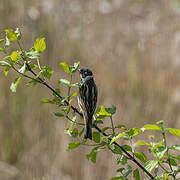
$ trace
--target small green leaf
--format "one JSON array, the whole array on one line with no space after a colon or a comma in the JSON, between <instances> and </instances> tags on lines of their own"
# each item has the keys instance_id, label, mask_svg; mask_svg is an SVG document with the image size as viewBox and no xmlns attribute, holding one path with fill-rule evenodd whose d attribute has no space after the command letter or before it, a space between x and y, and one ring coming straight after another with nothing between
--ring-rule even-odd
<instances>
[{"instance_id":1,"label":"small green leaf","mask_svg":"<svg viewBox=\"0 0 180 180\"><path fill-rule=\"evenodd\" d=\"M0 52L3 51L3 48L0 47Z\"/></svg>"},{"instance_id":2,"label":"small green leaf","mask_svg":"<svg viewBox=\"0 0 180 180\"><path fill-rule=\"evenodd\" d=\"M149 172L150 172L155 168L158 163L158 161L156 160L150 160L146 162L145 165L145 169Z\"/></svg>"},{"instance_id":3,"label":"small green leaf","mask_svg":"<svg viewBox=\"0 0 180 180\"><path fill-rule=\"evenodd\" d=\"M177 151L180 151L180 145L173 145L169 148Z\"/></svg>"},{"instance_id":4,"label":"small green leaf","mask_svg":"<svg viewBox=\"0 0 180 180\"><path fill-rule=\"evenodd\" d=\"M75 137L74 138L78 136L78 129L76 128L74 128L71 134L73 136L71 137Z\"/></svg>"},{"instance_id":5,"label":"small green leaf","mask_svg":"<svg viewBox=\"0 0 180 180\"><path fill-rule=\"evenodd\" d=\"M11 57L9 56L7 56L2 59L6 60L11 61Z\"/></svg>"},{"instance_id":6,"label":"small green leaf","mask_svg":"<svg viewBox=\"0 0 180 180\"><path fill-rule=\"evenodd\" d=\"M6 41L5 44L5 48L9 47L11 43L7 36L6 35L6 39L5 37Z\"/></svg>"},{"instance_id":7,"label":"small green leaf","mask_svg":"<svg viewBox=\"0 0 180 180\"><path fill-rule=\"evenodd\" d=\"M96 113L97 115L106 117L107 116L111 116L111 114L106 111L104 106L99 106L97 109Z\"/></svg>"},{"instance_id":8,"label":"small green leaf","mask_svg":"<svg viewBox=\"0 0 180 180\"><path fill-rule=\"evenodd\" d=\"M11 55L10 56L12 61L16 62L22 59L21 54L21 52L13 51Z\"/></svg>"},{"instance_id":9,"label":"small green leaf","mask_svg":"<svg viewBox=\"0 0 180 180\"><path fill-rule=\"evenodd\" d=\"M14 32L10 29L6 29L5 31L8 39L11 41L17 41L18 39L15 32Z\"/></svg>"},{"instance_id":10,"label":"small green leaf","mask_svg":"<svg viewBox=\"0 0 180 180\"><path fill-rule=\"evenodd\" d=\"M0 39L0 45L3 41L4 43L4 39Z\"/></svg>"},{"instance_id":11,"label":"small green leaf","mask_svg":"<svg viewBox=\"0 0 180 180\"><path fill-rule=\"evenodd\" d=\"M7 76L8 73L11 68L10 66L7 66L5 70L4 71L5 76Z\"/></svg>"},{"instance_id":12,"label":"small green leaf","mask_svg":"<svg viewBox=\"0 0 180 180\"><path fill-rule=\"evenodd\" d=\"M34 50L34 48L33 48L28 52L26 52L26 56L31 59L38 59L40 57L40 53L39 52Z\"/></svg>"},{"instance_id":13,"label":"small green leaf","mask_svg":"<svg viewBox=\"0 0 180 180\"><path fill-rule=\"evenodd\" d=\"M79 142L73 142L75 143L70 143L68 144L68 148L69 150L77 148L80 144Z\"/></svg>"},{"instance_id":14,"label":"small green leaf","mask_svg":"<svg viewBox=\"0 0 180 180\"><path fill-rule=\"evenodd\" d=\"M133 174L134 180L140 180L140 176L138 168L137 170L136 168L133 172Z\"/></svg>"},{"instance_id":15,"label":"small green leaf","mask_svg":"<svg viewBox=\"0 0 180 180\"><path fill-rule=\"evenodd\" d=\"M158 126L154 124L148 124L143 127L143 128L147 130L156 130L161 131L161 128Z\"/></svg>"},{"instance_id":16,"label":"small green leaf","mask_svg":"<svg viewBox=\"0 0 180 180\"><path fill-rule=\"evenodd\" d=\"M40 103L43 104L47 103L51 104L55 104L53 103L55 102L48 99L42 99Z\"/></svg>"},{"instance_id":17,"label":"small green leaf","mask_svg":"<svg viewBox=\"0 0 180 180\"><path fill-rule=\"evenodd\" d=\"M37 38L35 43L34 46L35 51L40 52L38 53L42 53L46 48L45 38Z\"/></svg>"},{"instance_id":18,"label":"small green leaf","mask_svg":"<svg viewBox=\"0 0 180 180\"><path fill-rule=\"evenodd\" d=\"M118 173L122 173L125 169L126 168L120 168L116 170Z\"/></svg>"},{"instance_id":19,"label":"small green leaf","mask_svg":"<svg viewBox=\"0 0 180 180\"><path fill-rule=\"evenodd\" d=\"M74 63L74 66L70 66L70 72L72 73L76 72L79 66L80 62L79 60L77 63Z\"/></svg>"},{"instance_id":20,"label":"small green leaf","mask_svg":"<svg viewBox=\"0 0 180 180\"><path fill-rule=\"evenodd\" d=\"M132 152L132 147L128 145L123 145L122 147L124 150Z\"/></svg>"},{"instance_id":21,"label":"small green leaf","mask_svg":"<svg viewBox=\"0 0 180 180\"><path fill-rule=\"evenodd\" d=\"M4 61L0 61L0 66L10 67L12 66L8 63Z\"/></svg>"},{"instance_id":22,"label":"small green leaf","mask_svg":"<svg viewBox=\"0 0 180 180\"><path fill-rule=\"evenodd\" d=\"M150 146L148 147L152 146L150 144L143 141L139 141L135 144L137 145L141 145Z\"/></svg>"},{"instance_id":23,"label":"small green leaf","mask_svg":"<svg viewBox=\"0 0 180 180\"><path fill-rule=\"evenodd\" d=\"M76 84L72 84L72 86L80 88L82 85L81 83L74 83Z\"/></svg>"},{"instance_id":24,"label":"small green leaf","mask_svg":"<svg viewBox=\"0 0 180 180\"><path fill-rule=\"evenodd\" d=\"M132 172L132 167L128 165L127 169L123 176L126 177Z\"/></svg>"},{"instance_id":25,"label":"small green leaf","mask_svg":"<svg viewBox=\"0 0 180 180\"><path fill-rule=\"evenodd\" d=\"M124 131L123 133L119 133L117 136L113 137L110 143L110 145L117 140L123 136L127 135L126 134Z\"/></svg>"},{"instance_id":26,"label":"small green leaf","mask_svg":"<svg viewBox=\"0 0 180 180\"><path fill-rule=\"evenodd\" d=\"M97 143L101 142L100 141L100 133L98 132L93 132L93 141Z\"/></svg>"},{"instance_id":27,"label":"small green leaf","mask_svg":"<svg viewBox=\"0 0 180 180\"><path fill-rule=\"evenodd\" d=\"M54 112L54 115L60 117L64 117L64 114L58 112Z\"/></svg>"},{"instance_id":28,"label":"small green leaf","mask_svg":"<svg viewBox=\"0 0 180 180\"><path fill-rule=\"evenodd\" d=\"M161 159L167 151L167 148L163 146L159 146L161 147L156 147L154 150L155 156L158 158L156 159Z\"/></svg>"},{"instance_id":29,"label":"small green leaf","mask_svg":"<svg viewBox=\"0 0 180 180\"><path fill-rule=\"evenodd\" d=\"M24 62L24 64L18 71L23 74L25 72L26 68L26 62Z\"/></svg>"},{"instance_id":30,"label":"small green leaf","mask_svg":"<svg viewBox=\"0 0 180 180\"><path fill-rule=\"evenodd\" d=\"M170 128L166 128L167 131L172 134L178 136L180 135L180 129Z\"/></svg>"},{"instance_id":31,"label":"small green leaf","mask_svg":"<svg viewBox=\"0 0 180 180\"><path fill-rule=\"evenodd\" d=\"M131 129L125 133L128 134L129 137L131 138L137 135L141 132L142 132L142 130L138 128L133 128Z\"/></svg>"},{"instance_id":32,"label":"small green leaf","mask_svg":"<svg viewBox=\"0 0 180 180\"><path fill-rule=\"evenodd\" d=\"M118 154L122 155L122 151L121 148L116 145L114 145L114 149L111 149L111 150L114 154Z\"/></svg>"},{"instance_id":33,"label":"small green leaf","mask_svg":"<svg viewBox=\"0 0 180 180\"><path fill-rule=\"evenodd\" d=\"M147 159L146 158L145 154L142 152L135 152L134 154L136 157L137 158L142 162L145 163Z\"/></svg>"},{"instance_id":34,"label":"small green leaf","mask_svg":"<svg viewBox=\"0 0 180 180\"><path fill-rule=\"evenodd\" d=\"M77 97L77 92L75 92L71 95L74 97Z\"/></svg>"},{"instance_id":35,"label":"small green leaf","mask_svg":"<svg viewBox=\"0 0 180 180\"><path fill-rule=\"evenodd\" d=\"M173 166L177 166L178 165L175 159L171 158L168 160L170 160L170 164Z\"/></svg>"},{"instance_id":36,"label":"small green leaf","mask_svg":"<svg viewBox=\"0 0 180 180\"><path fill-rule=\"evenodd\" d=\"M119 163L123 165L125 165L127 163L127 159L126 156L123 155L122 154L120 158L117 158L117 162L119 165Z\"/></svg>"},{"instance_id":37,"label":"small green leaf","mask_svg":"<svg viewBox=\"0 0 180 180\"><path fill-rule=\"evenodd\" d=\"M86 155L87 159L90 160L92 161L90 162L96 163L96 159L97 153L98 152L92 151L90 153Z\"/></svg>"},{"instance_id":38,"label":"small green leaf","mask_svg":"<svg viewBox=\"0 0 180 180\"><path fill-rule=\"evenodd\" d=\"M68 80L64 79L60 79L59 81L58 79L58 83L62 83L66 85L70 85L70 82Z\"/></svg>"},{"instance_id":39,"label":"small green leaf","mask_svg":"<svg viewBox=\"0 0 180 180\"><path fill-rule=\"evenodd\" d=\"M111 108L105 108L106 111L112 115L114 115L116 112L116 106L114 105L113 104Z\"/></svg>"},{"instance_id":40,"label":"small green leaf","mask_svg":"<svg viewBox=\"0 0 180 180\"><path fill-rule=\"evenodd\" d=\"M48 66L44 66L41 68L42 74L45 78L46 78L50 79L53 73L52 69Z\"/></svg>"},{"instance_id":41,"label":"small green leaf","mask_svg":"<svg viewBox=\"0 0 180 180\"><path fill-rule=\"evenodd\" d=\"M19 29L20 28L16 28L15 32L13 33L15 33L18 40L22 39L21 38L21 33Z\"/></svg>"},{"instance_id":42,"label":"small green leaf","mask_svg":"<svg viewBox=\"0 0 180 180\"><path fill-rule=\"evenodd\" d=\"M16 92L16 90L17 86L21 79L21 77L19 77L15 79L12 83L10 87L10 88L12 92Z\"/></svg>"},{"instance_id":43,"label":"small green leaf","mask_svg":"<svg viewBox=\"0 0 180 180\"><path fill-rule=\"evenodd\" d=\"M61 62L60 65L64 71L65 72L69 74L71 74L69 65L65 62Z\"/></svg>"}]
</instances>

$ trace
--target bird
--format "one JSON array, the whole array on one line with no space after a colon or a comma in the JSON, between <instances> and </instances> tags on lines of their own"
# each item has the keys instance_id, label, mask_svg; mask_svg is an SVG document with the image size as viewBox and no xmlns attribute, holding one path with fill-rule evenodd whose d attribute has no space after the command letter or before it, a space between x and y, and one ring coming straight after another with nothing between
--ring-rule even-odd
<instances>
[{"instance_id":1,"label":"bird","mask_svg":"<svg viewBox=\"0 0 180 180\"><path fill-rule=\"evenodd\" d=\"M94 79L92 71L87 68L82 68L78 70L80 74L81 84L80 88L79 86L78 104L83 114L83 115L85 122L85 130L84 139L88 139L88 138L92 140L92 121L94 113L96 109L96 108L98 93L97 87L94 81Z\"/></svg>"}]
</instances>

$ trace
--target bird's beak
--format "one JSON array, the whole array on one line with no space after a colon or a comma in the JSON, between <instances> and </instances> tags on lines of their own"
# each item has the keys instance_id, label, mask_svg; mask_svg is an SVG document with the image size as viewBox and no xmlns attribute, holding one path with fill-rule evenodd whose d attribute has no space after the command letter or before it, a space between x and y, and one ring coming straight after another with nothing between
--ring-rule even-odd
<instances>
[{"instance_id":1,"label":"bird's beak","mask_svg":"<svg viewBox=\"0 0 180 180\"><path fill-rule=\"evenodd\" d=\"M80 69L77 70L80 72Z\"/></svg>"}]
</instances>

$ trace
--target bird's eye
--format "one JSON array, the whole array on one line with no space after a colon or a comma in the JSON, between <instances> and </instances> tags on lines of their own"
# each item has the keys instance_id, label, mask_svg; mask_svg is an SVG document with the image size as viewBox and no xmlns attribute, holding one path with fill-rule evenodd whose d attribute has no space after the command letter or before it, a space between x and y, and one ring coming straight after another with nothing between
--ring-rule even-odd
<instances>
[{"instance_id":1,"label":"bird's eye","mask_svg":"<svg viewBox=\"0 0 180 180\"><path fill-rule=\"evenodd\" d=\"M83 74L87 75L89 73L86 72Z\"/></svg>"}]
</instances>

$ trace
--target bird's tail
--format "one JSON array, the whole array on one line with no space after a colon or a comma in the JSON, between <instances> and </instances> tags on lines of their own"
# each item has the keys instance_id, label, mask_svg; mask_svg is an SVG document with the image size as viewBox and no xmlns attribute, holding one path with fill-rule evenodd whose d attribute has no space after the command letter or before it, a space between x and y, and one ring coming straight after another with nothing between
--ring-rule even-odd
<instances>
[{"instance_id":1,"label":"bird's tail","mask_svg":"<svg viewBox=\"0 0 180 180\"><path fill-rule=\"evenodd\" d=\"M92 117L87 117L86 120L86 125L84 137L85 139L89 139L88 138L92 140Z\"/></svg>"}]
</instances>

